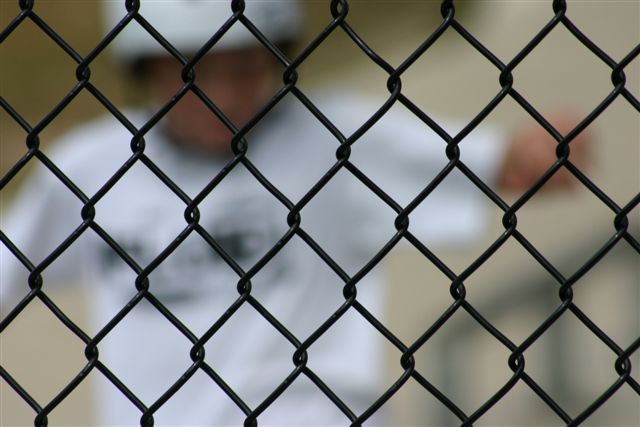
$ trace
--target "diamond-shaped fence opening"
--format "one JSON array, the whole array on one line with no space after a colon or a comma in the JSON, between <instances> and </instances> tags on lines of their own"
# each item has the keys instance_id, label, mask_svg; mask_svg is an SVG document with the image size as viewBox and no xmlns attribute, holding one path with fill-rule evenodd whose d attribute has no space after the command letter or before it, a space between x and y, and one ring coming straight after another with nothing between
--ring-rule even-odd
<instances>
[{"instance_id":1,"label":"diamond-shaped fence opening","mask_svg":"<svg viewBox=\"0 0 640 427\"><path fill-rule=\"evenodd\" d=\"M601 138L610 139L617 149L612 150L601 147L592 147L593 156L584 166L596 166L597 170L589 174L591 180L619 206L624 206L635 197L640 189L640 181L609 173L604 170L611 168L613 164L622 169L627 169L631 172L626 176L635 176L633 171L636 167L636 159L640 153L640 147L636 142L640 136L640 131L633 119L637 114L637 110L624 97L618 97L611 104L586 130ZM582 198L582 193L596 205L599 212L613 212L588 189L585 187L579 190ZM615 152L621 150L626 152L629 156L616 156ZM633 83L633 79L630 79L629 88ZM604 217L609 218L609 213ZM632 220L632 215L628 218ZM633 231L634 227L629 230Z\"/></svg>"},{"instance_id":2,"label":"diamond-shaped fence opening","mask_svg":"<svg viewBox=\"0 0 640 427\"><path fill-rule=\"evenodd\" d=\"M637 424L639 335L638 310L638 111L639 6L633 2L590 4L560 0L532 4L453 1L365 5L350 0L185 2L122 1L75 5L29 0L0 4L2 198L0 424L394 425L522 425ZM524 142L508 135L522 120L536 136ZM575 120L570 125L557 125L553 110L566 108ZM86 313L76 313L68 299L87 303ZM530 164L538 168L522 182L503 171L525 176ZM133 92L144 106L122 105ZM103 6L111 12L111 21L97 19ZM79 125L98 113L108 117ZM601 21L620 23L611 31ZM66 127L78 128L59 138Z\"/></svg>"},{"instance_id":3,"label":"diamond-shaped fence opening","mask_svg":"<svg viewBox=\"0 0 640 427\"><path fill-rule=\"evenodd\" d=\"M637 292L638 271L630 271L626 273L618 267L633 258L635 251L626 242L621 242L591 270L587 274L585 278L590 278L579 286L584 290L575 295L577 305L608 335L623 347L630 344L636 337L630 331L629 326L637 323L637 313L640 302L637 298L630 298L623 301L615 299L614 295L633 292ZM619 316L611 316L607 313L614 307L618 307ZM597 285L606 275L608 279L606 288ZM608 277L608 272L619 271L615 276Z\"/></svg>"},{"instance_id":4,"label":"diamond-shaped fence opening","mask_svg":"<svg viewBox=\"0 0 640 427\"><path fill-rule=\"evenodd\" d=\"M444 96L453 101L459 110L455 115L463 118L465 125L486 106L502 89L499 81L500 71L450 26L438 37L420 57L416 59L415 63L402 74L403 80L403 93L426 113L430 115L441 110L438 99Z\"/></svg>"},{"instance_id":5,"label":"diamond-shaped fence opening","mask_svg":"<svg viewBox=\"0 0 640 427\"><path fill-rule=\"evenodd\" d=\"M609 80L611 69L607 65L594 55L562 25L558 25L525 57L514 72L514 86L534 107L539 108L546 103L553 105L562 105L568 93L581 93L580 103L589 111L595 108L613 89ZM575 74L586 68L593 71L592 80L582 79L575 79ZM551 81L558 85L557 89L552 95L540 92L537 88L551 84Z\"/></svg>"},{"instance_id":6,"label":"diamond-shaped fence opening","mask_svg":"<svg viewBox=\"0 0 640 427\"><path fill-rule=\"evenodd\" d=\"M74 75L76 65L70 57L34 23L30 21L26 21L2 40L3 74L3 98L34 124L42 118L78 83ZM11 60L11 56L21 52L26 41L35 50L24 52L19 55L24 59L19 63ZM46 79L41 79L38 70L43 62L48 63ZM27 81L32 81L31 85L36 86L31 90L27 89Z\"/></svg>"}]
</instances>

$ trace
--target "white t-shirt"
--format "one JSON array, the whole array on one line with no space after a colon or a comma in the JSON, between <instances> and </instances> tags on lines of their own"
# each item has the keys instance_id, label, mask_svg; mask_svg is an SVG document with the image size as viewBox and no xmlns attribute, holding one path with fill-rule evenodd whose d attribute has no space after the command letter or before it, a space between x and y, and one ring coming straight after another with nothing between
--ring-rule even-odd
<instances>
[{"instance_id":1,"label":"white t-shirt","mask_svg":"<svg viewBox=\"0 0 640 427\"><path fill-rule=\"evenodd\" d=\"M297 369L293 361L295 346L259 313L263 307L301 343L345 305L344 280L288 225L289 208L262 185L244 164L238 162L198 205L199 224L245 273L251 272L251 293L242 297L238 290L239 275L185 219L186 203L160 180L145 163L147 158L193 200L232 160L216 159L184 151L168 142L162 134L162 122L145 136L145 157L131 163L130 133L110 116L72 131L47 154L89 199L126 165L127 171L96 204L94 221L67 250L42 272L44 292L66 282L87 284L93 329L84 331L93 338L123 309L131 310L98 344L99 360L149 408L191 368L193 344L148 299L137 297L136 273L96 231L98 227L115 241L148 276L149 292L199 339L230 310L236 310L205 344L205 363L253 410ZM344 167L299 212L299 227L351 278L394 237L396 212ZM295 206L336 163L337 139L297 101L289 100L276 107L248 137L247 160ZM349 160L400 205L404 207L447 165L444 141L398 104L353 145ZM358 416L389 388L382 364L383 336L352 307L308 348L306 367L322 380ZM48 171L41 167L27 183L7 215L2 216L2 231L36 266L83 223L81 201ZM409 229L428 247L468 242L482 227L483 195L456 169L410 216ZM155 425L241 425L246 416L202 368L154 414ZM258 418L259 425L349 425L350 421L303 372ZM490 181L500 160L501 143L493 133L477 130L461 142L461 160L480 177ZM346 96L318 99L318 106L347 138L372 115L378 105ZM142 412L96 370L91 374L98 378L100 425L137 425ZM28 293L27 269L2 245L2 303L4 312ZM357 302L383 323L385 294L379 265L357 283ZM255 266L273 247L280 247L273 259L257 270ZM129 116L134 123L142 123L146 117L137 113ZM172 243L186 236L173 252L166 250ZM166 251L169 255L160 264L155 263ZM451 134L460 129L446 128Z\"/></svg>"}]
</instances>

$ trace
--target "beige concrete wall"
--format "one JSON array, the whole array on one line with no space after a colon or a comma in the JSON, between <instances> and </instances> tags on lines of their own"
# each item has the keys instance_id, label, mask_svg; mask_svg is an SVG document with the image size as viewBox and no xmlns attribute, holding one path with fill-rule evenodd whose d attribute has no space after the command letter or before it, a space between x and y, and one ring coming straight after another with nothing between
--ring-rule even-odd
<instances>
[{"instance_id":1,"label":"beige concrete wall","mask_svg":"<svg viewBox=\"0 0 640 427\"><path fill-rule=\"evenodd\" d=\"M500 328L513 342L519 343L558 305L557 284L512 240L467 282L468 300ZM509 353L460 312L416 355L417 367L433 384L452 394L457 403L470 414L511 375L505 364ZM559 27L515 70L515 88L543 112L569 107L587 112L610 92L609 69ZM468 120L499 90L497 70L452 33L447 33L403 78L403 90L428 112ZM566 405L570 415L576 415L586 403L613 382L613 356L570 316L566 317L526 353L527 372ZM519 230L568 276L613 232L613 216L590 192L581 189L574 194L537 196L518 214ZM66 331L41 304L33 304L1 335L0 362L41 401L47 402L85 363L80 342ZM640 277L636 253L623 246L613 252L575 288L576 303L623 347L640 334ZM406 344L415 340L451 302L447 280L414 251L394 251L390 260L389 320L392 328ZM594 148L594 160L589 176L621 206L640 191L640 123L637 113L619 98L591 127L599 142ZM394 66L400 63L438 23L438 2L353 1L351 9L353 27ZM477 1L463 4L470 9L460 16L461 22L505 63L552 17L550 1ZM568 17L617 61L640 42L640 5L639 1L569 1ZM346 38L338 33L301 70L301 86L311 88L327 82L384 96L386 76L353 47L342 47ZM46 94L47 100L19 93L28 81L43 89L47 85L33 68L38 55L29 56L28 64L12 61L27 42L40 47L58 65L53 46L37 38L33 28L24 30L22 42L14 39L2 46L2 95L13 101L35 122L60 93ZM559 425L560 421L521 384L478 425ZM411 380L391 402L396 425L455 425L438 403ZM91 384L90 380L78 388L50 417L51 425L91 425ZM638 397L626 389L613 399L587 425L637 425L640 420ZM485 238L468 248L438 248L437 254L459 272L501 231L500 214L496 209ZM4 382L0 382L0 426L32 424L33 412ZM514 102L508 99L487 120L506 129L530 120ZM2 112L0 126L3 173L19 153L8 151L6 141L25 137ZM52 296L75 321L85 322L83 299L76 291L63 291ZM53 125L47 136L59 134L76 120L100 113L94 104L86 100ZM37 5L61 30L72 22L60 8L66 2L55 0ZM330 18L322 2L307 2L311 13L310 28L318 28ZM95 27L81 25L68 35L83 47L96 41ZM628 89L640 98L640 62L637 58L626 70ZM0 26L13 16L16 6L2 1ZM73 2L85 16L95 18L94 2ZM390 378L398 374L399 353L389 350ZM18 85L8 78L10 72L26 75ZM640 219L637 207L632 216L637 239ZM564 373L553 369L558 359L565 365ZM503 195L511 202L516 195ZM636 352L634 367L640 365Z\"/></svg>"},{"instance_id":2,"label":"beige concrete wall","mask_svg":"<svg viewBox=\"0 0 640 427\"><path fill-rule=\"evenodd\" d=\"M513 239L467 282L468 300L516 344L521 343L560 302L557 296L557 284ZM458 313L416 356L418 369L445 392L450 393L465 412L472 413L507 381L511 372L507 367L509 352L470 320L466 313ZM525 354L527 372L574 416L615 381L612 353L570 314L564 317ZM558 27L514 72L514 87L542 112L568 107L588 112L612 90L608 69L563 29ZM571 195L538 195L518 213L518 228L567 278L614 234L613 214L588 191L581 189ZM575 302L624 348L640 335L640 272L637 253L623 243L575 286ZM418 64L409 84L425 87L425 105L449 116L469 118L497 91L497 75L475 52L454 40L461 53ZM640 121L637 112L619 99L590 127L597 139L590 177L620 205L626 204L640 189ZM425 262L416 251L407 251L392 259L390 310L398 331L411 344L453 300L448 293L448 280ZM552 15L548 2L480 2L478 19L467 27L506 63ZM567 16L615 60L619 60L640 41L640 6L639 2L570 1ZM522 382L477 425L559 425L559 420ZM415 385L394 402L399 425L454 425L455 419L447 415L441 404ZM587 425L637 425L640 421L640 398L628 389L621 392L588 421ZM436 251L459 272L479 255L503 230L497 210L485 239L464 250ZM516 104L508 100L488 120L509 127L528 119ZM637 59L626 71L629 89L637 95L640 75ZM631 217L637 234L640 214L636 208ZM391 360L399 361L399 354L390 350ZM504 195L510 201L516 195ZM560 370L553 367L564 363Z\"/></svg>"}]
</instances>

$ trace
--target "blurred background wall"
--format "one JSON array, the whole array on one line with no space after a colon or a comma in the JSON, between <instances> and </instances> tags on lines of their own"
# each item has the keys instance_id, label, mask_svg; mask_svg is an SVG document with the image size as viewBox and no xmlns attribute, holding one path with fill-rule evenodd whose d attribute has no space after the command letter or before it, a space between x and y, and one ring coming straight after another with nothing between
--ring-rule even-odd
<instances>
[{"instance_id":1,"label":"blurred background wall","mask_svg":"<svg viewBox=\"0 0 640 427\"><path fill-rule=\"evenodd\" d=\"M559 305L557 282L512 238L465 283L469 302L518 345ZM459 311L415 356L418 370L470 414L502 386L512 374L506 363L510 353L464 313ZM616 380L613 353L570 314L566 314L525 353L527 371L574 417ZM498 71L451 29L403 75L403 92L428 113L468 121L499 91ZM610 70L560 25L514 71L514 87L542 112L574 109L586 115L611 91ZM569 195L543 194L535 197L518 212L518 228L566 277L572 274L614 234L612 212L584 188ZM0 362L41 401L47 401L85 365L81 344L56 321L43 305L35 302L1 335ZM0 94L34 126L75 84L75 64L31 22L26 22L0 45ZM637 253L623 242L610 252L575 288L575 303L623 348L640 335L640 272ZM389 328L408 345L418 338L452 302L448 280L414 249L394 249L389 260L390 297L388 307ZM640 121L638 113L620 97L590 127L597 140L588 176L620 206L627 204L640 190ZM439 1L370 1L352 1L348 23L387 61L397 67L441 22ZM551 1L487 1L459 2L458 20L506 64L553 16ZM300 69L300 86L310 90L326 85L360 90L384 99L386 75L349 41L347 36L337 30ZM568 1L568 17L615 61L620 60L640 42L640 2L636 1ZM34 10L80 54L87 55L100 38L97 1L37 0ZM480 421L478 425L561 425L560 420L521 382ZM443 406L411 379L390 402L395 425L451 425L456 423ZM629 426L640 424L640 399L626 386L585 424ZM140 96L125 82L118 67L104 55L92 65L92 81L117 103L140 102ZM466 248L439 248L435 253L459 274L502 232L501 211L492 207L491 221L483 238ZM83 93L40 135L44 146L71 127L105 112L90 95ZM91 381L86 381L50 415L50 425L91 425ZM0 173L5 173L24 152L24 133L4 111L0 111ZM34 413L3 381L0 385L0 425L30 425ZM509 97L488 118L486 123L508 129L533 120ZM308 11L307 40L330 21L328 1L303 1ZM84 321L83 295L77 291L60 291L53 298L80 326ZM628 90L640 98L640 58L636 58L625 70ZM1 0L0 5L0 29L18 14L18 2ZM400 375L400 353L389 345L389 384ZM1 192L2 209L8 204L29 167ZM631 213L631 232L640 239L640 207ZM640 357L637 351L632 360L637 380ZM514 201L518 195L504 194L506 201Z\"/></svg>"}]
</instances>

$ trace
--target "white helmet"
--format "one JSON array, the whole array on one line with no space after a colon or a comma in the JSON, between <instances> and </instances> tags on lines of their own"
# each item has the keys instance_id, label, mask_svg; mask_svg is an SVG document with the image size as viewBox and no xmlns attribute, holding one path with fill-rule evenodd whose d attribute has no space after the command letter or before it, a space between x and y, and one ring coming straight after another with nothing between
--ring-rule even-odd
<instances>
[{"instance_id":1,"label":"white helmet","mask_svg":"<svg viewBox=\"0 0 640 427\"><path fill-rule=\"evenodd\" d=\"M139 12L158 32L183 54L192 53L201 48L206 42L233 14L231 7L231 0L141 0ZM245 15L271 42L294 41L300 32L302 14L297 0L245 0ZM130 62L146 57L168 55L168 51L154 39L133 19L112 43L114 53L117 58L126 62ZM238 20L214 47L218 49L230 49L256 46L260 43ZM124 0L104 0L103 5L106 30L110 31L127 13Z\"/></svg>"}]
</instances>

